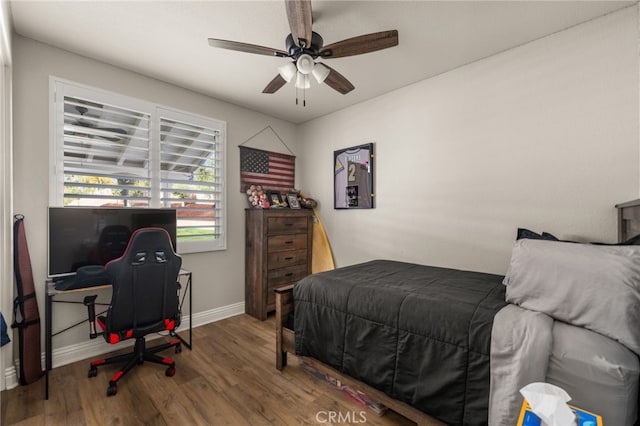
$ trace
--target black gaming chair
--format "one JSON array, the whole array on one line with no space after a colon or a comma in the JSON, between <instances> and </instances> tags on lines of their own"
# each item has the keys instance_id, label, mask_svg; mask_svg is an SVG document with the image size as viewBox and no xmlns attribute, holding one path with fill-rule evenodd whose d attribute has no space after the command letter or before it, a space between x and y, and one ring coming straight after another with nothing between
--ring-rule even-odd
<instances>
[{"instance_id":1,"label":"black gaming chair","mask_svg":"<svg viewBox=\"0 0 640 426\"><path fill-rule=\"evenodd\" d=\"M179 286L177 278L181 265L181 258L174 252L169 235L163 228L144 228L137 230L132 234L127 247L122 256L109 262L105 268L112 282L112 298L105 317L99 316L96 321L103 332L96 332L95 295L86 297L84 303L88 306L91 338L102 334L108 343L113 344L131 338L136 339L133 352L91 362L88 377L97 376L97 366L122 362L127 362L111 379L107 391L107 397L117 394L117 382L133 367L146 361L167 365L166 376L175 375L175 362L171 359L160 357L154 353L173 347L176 353L181 351L181 341L177 338L168 343L145 349L145 336L149 334L164 331L175 337L175 330L179 325L181 317L179 309Z\"/></svg>"}]
</instances>

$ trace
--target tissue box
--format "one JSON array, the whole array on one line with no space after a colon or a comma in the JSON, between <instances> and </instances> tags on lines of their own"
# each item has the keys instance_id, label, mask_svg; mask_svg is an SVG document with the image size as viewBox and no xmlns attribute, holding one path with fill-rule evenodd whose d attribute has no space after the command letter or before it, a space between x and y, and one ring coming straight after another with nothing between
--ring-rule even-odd
<instances>
[{"instance_id":1,"label":"tissue box","mask_svg":"<svg viewBox=\"0 0 640 426\"><path fill-rule=\"evenodd\" d=\"M542 422L538 416L532 412L528 402L524 399L518 421L517 426L542 426ZM603 425L601 416L580 409L571 405L568 405L576 414L578 418L578 426L601 426Z\"/></svg>"}]
</instances>

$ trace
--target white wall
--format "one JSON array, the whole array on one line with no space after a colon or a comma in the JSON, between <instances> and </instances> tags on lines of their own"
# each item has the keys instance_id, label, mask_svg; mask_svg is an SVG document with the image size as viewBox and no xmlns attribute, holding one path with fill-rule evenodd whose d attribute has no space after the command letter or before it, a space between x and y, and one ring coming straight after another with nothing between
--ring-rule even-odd
<instances>
[{"instance_id":1,"label":"white wall","mask_svg":"<svg viewBox=\"0 0 640 426\"><path fill-rule=\"evenodd\" d=\"M295 126L289 123L100 62L62 50L19 36L14 36L14 50L14 213L24 213L29 247L41 314L44 319L44 304L43 285L47 272L47 227L49 148L49 76L52 75L92 86L226 121L227 125L228 250L222 251L183 255L183 266L193 272L193 312L198 313L208 312L214 309L244 302L244 209L248 206L246 196L239 189L239 145L270 124L294 153L296 149ZM55 310L54 330L87 317L83 305L76 308L64 306ZM87 329L82 328L53 339L54 349L87 341ZM262 145L268 150L276 147Z\"/></svg>"},{"instance_id":2,"label":"white wall","mask_svg":"<svg viewBox=\"0 0 640 426\"><path fill-rule=\"evenodd\" d=\"M12 61L11 43L12 37L12 25L10 17L10 9L8 1L2 0L0 4L0 283L12 283L13 278L12 237L12 207L13 199L12 176L12 137L11 114L12 96L11 83ZM0 390L6 388L5 376L15 376L15 369L13 365L13 342L0 348ZM0 309L9 325L12 319L12 304L13 292L10 284L0 286ZM10 370L7 374L4 369Z\"/></svg>"},{"instance_id":3,"label":"white wall","mask_svg":"<svg viewBox=\"0 0 640 426\"><path fill-rule=\"evenodd\" d=\"M567 238L615 242L616 236L616 204L639 197L638 16L636 6L598 19L301 125L301 187L320 202L320 212L339 267L374 258L400 259L414 262L504 274L518 226ZM333 150L375 141L376 208L371 210L333 210Z\"/></svg>"}]
</instances>

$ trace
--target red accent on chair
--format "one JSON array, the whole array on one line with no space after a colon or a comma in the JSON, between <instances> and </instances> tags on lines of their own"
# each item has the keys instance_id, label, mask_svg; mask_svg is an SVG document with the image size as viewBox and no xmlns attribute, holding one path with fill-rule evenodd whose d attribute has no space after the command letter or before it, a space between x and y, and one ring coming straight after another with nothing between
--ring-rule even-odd
<instances>
[{"instance_id":1,"label":"red accent on chair","mask_svg":"<svg viewBox=\"0 0 640 426\"><path fill-rule=\"evenodd\" d=\"M164 321L166 330L171 331L175 329L175 322L174 320L166 319Z\"/></svg>"},{"instance_id":2,"label":"red accent on chair","mask_svg":"<svg viewBox=\"0 0 640 426\"><path fill-rule=\"evenodd\" d=\"M109 336L109 343L111 344L115 344L120 342L121 341L119 335L114 333L110 333Z\"/></svg>"}]
</instances>

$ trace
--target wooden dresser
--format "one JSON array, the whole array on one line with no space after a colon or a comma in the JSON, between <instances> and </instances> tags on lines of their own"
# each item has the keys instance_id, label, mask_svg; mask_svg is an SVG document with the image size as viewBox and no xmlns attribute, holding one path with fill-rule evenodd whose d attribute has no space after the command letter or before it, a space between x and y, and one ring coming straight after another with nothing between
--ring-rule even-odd
<instances>
[{"instance_id":1,"label":"wooden dresser","mask_svg":"<svg viewBox=\"0 0 640 426\"><path fill-rule=\"evenodd\" d=\"M304 209L246 209L245 277L245 312L261 320L265 320L268 313L275 310L275 295L272 289L294 283L311 273L312 235L312 211Z\"/></svg>"}]
</instances>

